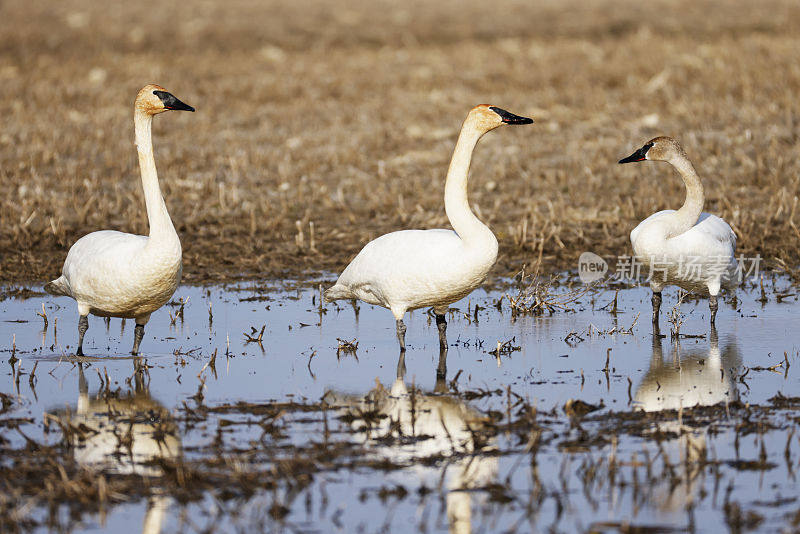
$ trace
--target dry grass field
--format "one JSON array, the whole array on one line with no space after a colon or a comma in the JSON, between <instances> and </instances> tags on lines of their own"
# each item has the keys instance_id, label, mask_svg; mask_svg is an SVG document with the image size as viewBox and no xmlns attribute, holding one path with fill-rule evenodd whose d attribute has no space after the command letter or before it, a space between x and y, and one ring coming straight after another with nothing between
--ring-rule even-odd
<instances>
[{"instance_id":1,"label":"dry grass field","mask_svg":"<svg viewBox=\"0 0 800 534\"><path fill-rule=\"evenodd\" d=\"M800 5L796 0L734 1L477 1L231 1L99 3L87 0L0 2L0 184L0 283L43 282L57 276L69 246L89 230L110 229L147 233L147 224L133 140L132 103L138 89L147 82L160 83L198 111L158 116L153 130L156 158L166 201L184 246L184 281L197 283L243 277L293 275L340 268L371 238L394 229L447 226L442 201L444 176L461 121L473 105L487 102L536 119L534 126L494 131L478 146L472 168L471 200L499 238L501 249L495 274L508 275L541 257L547 269L573 267L584 249L610 256L629 253L629 229L653 211L681 205L684 186L665 164L617 165L616 161L659 133L680 138L704 180L709 210L726 218L736 230L742 254L760 253L774 266L800 264L800 97Z\"/></svg>"}]
</instances>

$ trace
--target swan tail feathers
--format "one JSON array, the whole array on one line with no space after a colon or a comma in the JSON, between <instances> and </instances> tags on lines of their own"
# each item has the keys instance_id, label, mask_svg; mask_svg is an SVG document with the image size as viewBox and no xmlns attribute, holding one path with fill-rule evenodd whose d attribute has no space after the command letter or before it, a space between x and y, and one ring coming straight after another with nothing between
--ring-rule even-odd
<instances>
[{"instance_id":1,"label":"swan tail feathers","mask_svg":"<svg viewBox=\"0 0 800 534\"><path fill-rule=\"evenodd\" d=\"M70 296L69 290L65 283L63 276L57 279L47 283L44 287L44 290L48 293L55 296Z\"/></svg>"},{"instance_id":2,"label":"swan tail feathers","mask_svg":"<svg viewBox=\"0 0 800 534\"><path fill-rule=\"evenodd\" d=\"M352 299L357 297L347 287L342 285L337 284L327 289L324 293L324 298L326 302L331 302L340 299Z\"/></svg>"}]
</instances>

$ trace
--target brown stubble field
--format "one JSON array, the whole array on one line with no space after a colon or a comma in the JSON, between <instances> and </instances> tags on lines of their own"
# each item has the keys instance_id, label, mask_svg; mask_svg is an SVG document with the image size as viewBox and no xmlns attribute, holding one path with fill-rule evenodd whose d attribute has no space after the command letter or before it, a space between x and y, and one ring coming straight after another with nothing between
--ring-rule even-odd
<instances>
[{"instance_id":1,"label":"brown stubble field","mask_svg":"<svg viewBox=\"0 0 800 534\"><path fill-rule=\"evenodd\" d=\"M681 205L684 187L666 164L616 165L616 161L658 134L679 138L705 181L708 210L728 219L738 235L741 254L761 254L772 267L800 265L800 150L800 4L792 0L752 2L692 1L408 1L125 2L105 5L87 0L0 2L0 183L0 283L41 283L57 276L69 245L89 231L109 228L146 234L147 226L133 140L132 101L141 85L155 81L198 110L157 117L153 138L163 192L184 247L184 281L198 283L257 276L299 276L312 272L339 270L370 239L394 229L447 226L442 199L445 172L461 121L473 105L487 102L536 119L534 126L504 129L486 136L474 155L470 201L500 238L497 276L509 275L541 258L546 269L573 268L584 249L609 257L629 253L628 231L651 212Z\"/></svg>"}]
</instances>

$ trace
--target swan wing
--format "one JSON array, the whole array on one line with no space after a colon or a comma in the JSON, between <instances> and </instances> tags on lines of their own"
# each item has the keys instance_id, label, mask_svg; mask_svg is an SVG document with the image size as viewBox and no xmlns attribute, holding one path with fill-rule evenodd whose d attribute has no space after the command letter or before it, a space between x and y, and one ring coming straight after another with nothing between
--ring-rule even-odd
<instances>
[{"instance_id":1,"label":"swan wing","mask_svg":"<svg viewBox=\"0 0 800 534\"><path fill-rule=\"evenodd\" d=\"M115 231L106 230L94 232L82 237L70 248L62 270L62 276L70 287L72 296L77 297L80 293L91 292L99 286L113 285L130 277L136 258L147 244L147 237Z\"/></svg>"},{"instance_id":2,"label":"swan wing","mask_svg":"<svg viewBox=\"0 0 800 534\"><path fill-rule=\"evenodd\" d=\"M454 302L469 292L481 282L496 258L496 249L477 252L487 258L477 258L468 252L459 236L453 230L436 229L432 230L406 230L383 235L367 244L342 273L330 294L331 298L360 298L366 302L391 308L396 307L412 309L418 307Z\"/></svg>"},{"instance_id":3,"label":"swan wing","mask_svg":"<svg viewBox=\"0 0 800 534\"><path fill-rule=\"evenodd\" d=\"M697 224L689 231L696 230L701 231L710 238L712 238L720 242L725 248L730 250L731 255L735 254L737 239L734 232L728 223L718 216L703 212L699 218Z\"/></svg>"},{"instance_id":4,"label":"swan wing","mask_svg":"<svg viewBox=\"0 0 800 534\"><path fill-rule=\"evenodd\" d=\"M651 287L662 287L666 285L677 285L689 291L708 291L715 296L721 286L731 289L736 286L739 275L737 261L735 257L736 237L729 225L723 219L708 213L701 213L696 223L688 230L671 238L665 239L670 220L661 225L659 220L674 211L662 211L643 221L631 234L633 248L637 258L646 265L650 265L650 275L656 277L650 280Z\"/></svg>"},{"instance_id":5,"label":"swan wing","mask_svg":"<svg viewBox=\"0 0 800 534\"><path fill-rule=\"evenodd\" d=\"M736 240L735 234L729 225L719 217L705 212L700 215L697 223L689 230L668 240L675 249L684 251L684 254L702 256L724 256L732 258L735 256Z\"/></svg>"},{"instance_id":6,"label":"swan wing","mask_svg":"<svg viewBox=\"0 0 800 534\"><path fill-rule=\"evenodd\" d=\"M404 230L383 235L368 243L350 263L340 276L338 284L351 285L368 283L399 274L412 275L424 275L433 270L460 251L463 243L453 230L435 229L433 230Z\"/></svg>"},{"instance_id":7,"label":"swan wing","mask_svg":"<svg viewBox=\"0 0 800 534\"><path fill-rule=\"evenodd\" d=\"M718 216L704 212L703 211L694 226L685 232L667 240L674 246L688 254L693 252L700 255L719 254L734 256L736 245L736 235L728 224ZM675 210L662 210L650 216L631 231L630 237L634 248L643 229L651 223L664 216L675 213Z\"/></svg>"}]
</instances>

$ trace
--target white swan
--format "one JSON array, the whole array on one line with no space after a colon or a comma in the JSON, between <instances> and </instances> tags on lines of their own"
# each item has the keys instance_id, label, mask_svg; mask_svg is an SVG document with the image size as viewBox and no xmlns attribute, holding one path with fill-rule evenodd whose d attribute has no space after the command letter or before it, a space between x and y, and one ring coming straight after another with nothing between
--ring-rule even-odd
<instances>
[{"instance_id":1,"label":"white swan","mask_svg":"<svg viewBox=\"0 0 800 534\"><path fill-rule=\"evenodd\" d=\"M134 109L135 136L150 231L149 237L113 231L100 231L91 233L81 238L70 248L59 278L45 285L44 289L50 294L69 296L77 301L79 314L77 355L83 355L83 339L88 326L88 314L109 317L135 318L136 323L132 354L137 354L144 334L144 327L153 312L169 301L177 288L181 277L181 245L160 191L152 146L151 129L153 116L168 110L195 111L160 86L150 84L141 89L136 97Z\"/></svg>"},{"instance_id":2,"label":"white swan","mask_svg":"<svg viewBox=\"0 0 800 534\"><path fill-rule=\"evenodd\" d=\"M704 190L696 171L678 142L668 137L658 137L651 140L631 155L619 161L620 164L647 160L668 162L680 173L686 187L686 200L679 210L665 210L657 212L640 223L630 234L636 260L649 269L653 311L653 324L657 326L661 300L661 291L665 286L676 285L688 291L699 292L708 292L712 324L714 323L718 307L717 296L721 287L731 290L735 289L739 275L738 264L735 258L736 236L730 227L723 219L702 211L704 202Z\"/></svg>"},{"instance_id":3,"label":"white swan","mask_svg":"<svg viewBox=\"0 0 800 534\"><path fill-rule=\"evenodd\" d=\"M402 318L406 311L429 306L434 308L441 344L446 346L445 332L446 326L445 315L448 305L463 298L480 285L497 259L498 244L494 234L471 211L467 197L468 173L473 150L479 139L487 132L505 124L531 124L531 119L518 116L493 106L481 105L471 110L463 124L448 171L445 187L445 210L453 229L407 230L386 234L368 243L344 270L335 285L325 291L325 300L330 301L338 299L358 299L390 309L396 320L397 335L401 351L405 350L405 327Z\"/></svg>"}]
</instances>

